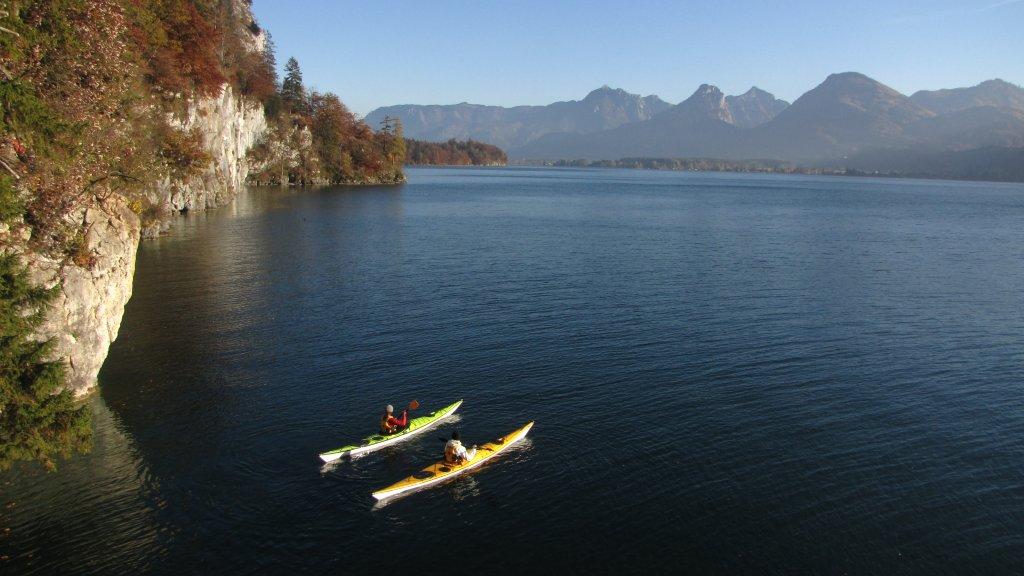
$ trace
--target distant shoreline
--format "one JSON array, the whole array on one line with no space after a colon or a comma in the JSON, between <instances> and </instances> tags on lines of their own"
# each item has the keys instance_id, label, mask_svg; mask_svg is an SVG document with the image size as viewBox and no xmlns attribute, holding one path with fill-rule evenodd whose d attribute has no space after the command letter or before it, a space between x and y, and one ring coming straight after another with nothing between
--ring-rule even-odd
<instances>
[{"instance_id":1,"label":"distant shoreline","mask_svg":"<svg viewBox=\"0 0 1024 576\"><path fill-rule=\"evenodd\" d=\"M509 162L509 166L539 166L577 168L608 168L684 172L709 172L864 177L961 181L1024 183L1024 149L1006 149L1012 156L1008 161L1009 168L1001 172L989 163L983 163L979 166L965 165L962 151L926 159L941 165L945 172L938 170L891 170L850 167L820 166L803 166L776 160L758 160L738 161L701 158L627 158L616 160L572 160L542 161L520 160ZM869 165L875 162L869 159L856 161Z\"/></svg>"},{"instance_id":2,"label":"distant shoreline","mask_svg":"<svg viewBox=\"0 0 1024 576\"><path fill-rule=\"evenodd\" d=\"M511 162L505 165L433 165L429 164L413 165L405 165L409 168L426 169L441 169L464 168L468 169L491 168L560 168L591 169L596 170L609 169L645 171L739 174L764 174L806 176L850 177L863 178L887 178L911 180L932 180L936 181L1020 184L1024 181L1012 180L992 180L964 177L957 178L910 174L900 174L834 171L816 171L810 170L785 172L781 171L762 171L750 170L696 169L687 170L658 168L639 168L619 166L577 166L531 163Z\"/></svg>"},{"instance_id":3,"label":"distant shoreline","mask_svg":"<svg viewBox=\"0 0 1024 576\"><path fill-rule=\"evenodd\" d=\"M519 160L501 164L405 164L407 168L441 169L446 168L528 168L532 167L641 170L671 172L801 175L812 176L843 176L848 177L910 179L969 182L1024 183L1024 176L1013 178L984 177L983 175L942 175L926 172L876 171L854 169L787 165L780 161L778 166L760 167L747 166L743 167L708 166L700 168L688 167L647 166L624 163L620 161L525 161Z\"/></svg>"},{"instance_id":4,"label":"distant shoreline","mask_svg":"<svg viewBox=\"0 0 1024 576\"><path fill-rule=\"evenodd\" d=\"M481 167L504 167L513 166L513 164L505 163L472 164L442 164L420 163L406 163L405 167L428 168L447 168L470 167L480 168Z\"/></svg>"}]
</instances>

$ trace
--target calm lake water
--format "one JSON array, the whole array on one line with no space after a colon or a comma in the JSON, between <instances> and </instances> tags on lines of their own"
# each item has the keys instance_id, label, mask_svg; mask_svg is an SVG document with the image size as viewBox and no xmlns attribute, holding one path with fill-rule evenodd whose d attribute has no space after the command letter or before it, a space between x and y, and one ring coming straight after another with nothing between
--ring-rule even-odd
<instances>
[{"instance_id":1,"label":"calm lake water","mask_svg":"<svg viewBox=\"0 0 1024 576\"><path fill-rule=\"evenodd\" d=\"M514 169L423 169L405 187L249 192L228 208L178 219L172 235L141 245L133 298L92 399L97 439L93 453L64 463L54 475L26 466L0 476L3 504L0 541L4 574L223 574L412 572L715 573L994 574L1024 570L1024 186L981 183L594 170ZM529 440L469 477L377 507L370 494L439 458L442 436L458 428L469 443L489 441L532 419L537 422ZM465 398L461 419L404 446L324 469L315 454L371 433L383 404L437 406Z\"/></svg>"}]
</instances>

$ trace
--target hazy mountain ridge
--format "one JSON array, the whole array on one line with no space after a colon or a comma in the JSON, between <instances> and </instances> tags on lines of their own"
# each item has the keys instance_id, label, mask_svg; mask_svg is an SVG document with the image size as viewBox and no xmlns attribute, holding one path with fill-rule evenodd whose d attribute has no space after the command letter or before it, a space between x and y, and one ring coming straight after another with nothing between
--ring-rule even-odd
<instances>
[{"instance_id":1,"label":"hazy mountain ridge","mask_svg":"<svg viewBox=\"0 0 1024 576\"><path fill-rule=\"evenodd\" d=\"M725 95L716 87L704 83L691 97L648 120L624 125L611 130L590 134L549 134L523 147L510 151L510 157L568 159L574 158L611 159L629 156L712 156L728 153L727 145L734 141L742 129L733 124L734 119L727 105Z\"/></svg>"},{"instance_id":2,"label":"hazy mountain ridge","mask_svg":"<svg viewBox=\"0 0 1024 576\"><path fill-rule=\"evenodd\" d=\"M378 108L367 115L366 120L371 126L378 124L386 115L402 119L405 136L412 138L432 141L463 140L470 139L490 143L506 149L517 147L550 133L591 133L609 129L628 123L646 120L672 106L656 96L642 96L604 86L593 91L581 100L557 102L544 106L519 106L510 108L463 103L452 105L403 105Z\"/></svg>"},{"instance_id":3,"label":"hazy mountain ridge","mask_svg":"<svg viewBox=\"0 0 1024 576\"><path fill-rule=\"evenodd\" d=\"M511 108L465 104L450 106L406 106L377 109L367 119L372 123L389 114L403 119L408 136L430 140L470 138L502 146L512 160L544 160L573 159L607 160L631 157L751 159L775 159L801 162L844 158L874 150L962 151L979 148L1024 147L1024 88L1001 80L989 80L972 87L918 92L909 97L861 73L847 72L832 75L789 105L755 86L742 95L728 96L716 87L704 83L691 96L673 107L655 96L642 97L605 86L594 91L581 100Z\"/></svg>"},{"instance_id":4,"label":"hazy mountain ridge","mask_svg":"<svg viewBox=\"0 0 1024 576\"><path fill-rule=\"evenodd\" d=\"M765 121L755 125L738 102L742 97L722 97L720 89L704 84L689 99L649 120L587 135L550 135L509 152L510 157L524 159L612 159L630 157L710 157L728 159L760 158L800 161L841 158L873 149L966 150L977 148L1024 146L1024 107L1024 90L1002 81L987 81L975 87L922 94L913 99L861 73L849 72L834 74ZM758 100L763 107L770 100L751 89L746 100Z\"/></svg>"},{"instance_id":5,"label":"hazy mountain ridge","mask_svg":"<svg viewBox=\"0 0 1024 576\"><path fill-rule=\"evenodd\" d=\"M982 107L1005 108L1024 112L1024 88L999 79L992 79L971 87L916 92L909 98L914 102L938 114L951 113L968 109Z\"/></svg>"},{"instance_id":6,"label":"hazy mountain ridge","mask_svg":"<svg viewBox=\"0 0 1024 576\"><path fill-rule=\"evenodd\" d=\"M735 144L738 157L764 157L788 159L801 159L839 156L865 147L880 146L897 146L906 143L902 126L934 115L934 113L914 103L905 95L860 73L848 72L829 75L825 81L803 95L774 119L752 130L750 134Z\"/></svg>"},{"instance_id":7,"label":"hazy mountain ridge","mask_svg":"<svg viewBox=\"0 0 1024 576\"><path fill-rule=\"evenodd\" d=\"M648 120L677 107L662 100L657 96L641 96L605 85L591 92L581 100L557 102L544 106L503 107L463 103L451 105L401 105L378 108L367 115L366 120L371 126L378 124L386 115L402 119L405 135L411 138L433 141L446 141L450 139L472 139L492 143L507 149L516 149L543 138L558 141L576 134L590 134ZM722 108L721 120L745 128L754 127L770 120L787 107L788 103L759 88L753 87L743 95L719 97L711 106Z\"/></svg>"},{"instance_id":8,"label":"hazy mountain ridge","mask_svg":"<svg viewBox=\"0 0 1024 576\"><path fill-rule=\"evenodd\" d=\"M905 127L905 133L910 140L922 148L953 150L965 150L989 147L1024 147L1024 111L987 106L964 109L920 120Z\"/></svg>"}]
</instances>

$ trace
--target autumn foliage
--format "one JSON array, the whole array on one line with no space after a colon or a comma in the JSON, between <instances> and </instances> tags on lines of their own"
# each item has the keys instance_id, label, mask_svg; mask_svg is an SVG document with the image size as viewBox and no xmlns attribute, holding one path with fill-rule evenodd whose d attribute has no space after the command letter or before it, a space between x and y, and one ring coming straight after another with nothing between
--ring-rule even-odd
<instances>
[{"instance_id":1,"label":"autumn foliage","mask_svg":"<svg viewBox=\"0 0 1024 576\"><path fill-rule=\"evenodd\" d=\"M144 212L145 191L163 177L182 177L206 169L211 161L197 133L183 131L173 120L192 97L217 94L227 83L249 98L272 99L277 93L273 58L260 48L261 32L235 0L11 0L0 4L0 225L0 384L0 470L17 460L32 459L53 467L55 457L86 448L89 440L88 410L76 405L64 385L63 365L50 357L46 342L38 342L36 331L55 290L34 286L17 251L28 249L62 260L63 265L90 268L97 261L85 242L83 210L123 198ZM29 244L10 251L8 243L26 237Z\"/></svg>"},{"instance_id":2,"label":"autumn foliage","mask_svg":"<svg viewBox=\"0 0 1024 576\"><path fill-rule=\"evenodd\" d=\"M504 165L508 162L505 152L496 146L472 140L460 141L452 139L445 142L431 142L406 139L406 163L414 165Z\"/></svg>"},{"instance_id":3,"label":"autumn foliage","mask_svg":"<svg viewBox=\"0 0 1024 576\"><path fill-rule=\"evenodd\" d=\"M216 52L224 38L224 31L215 25L216 5L209 2L195 2L183 0L167 0L151 2L140 0L134 0L127 5L132 16L131 36L139 48L145 64L146 79L156 88L177 93L194 90L204 93L218 92L227 79Z\"/></svg>"},{"instance_id":4,"label":"autumn foliage","mask_svg":"<svg viewBox=\"0 0 1024 576\"><path fill-rule=\"evenodd\" d=\"M250 153L251 163L258 168L250 177L257 184L295 185L379 183L403 182L402 164L405 157L405 146L400 123L392 122L377 131L357 118L334 93L306 89L299 63L292 57L285 65L286 75L281 84L281 91L275 100L281 108L266 107L271 128L260 143Z\"/></svg>"},{"instance_id":5,"label":"autumn foliage","mask_svg":"<svg viewBox=\"0 0 1024 576\"><path fill-rule=\"evenodd\" d=\"M237 11L234 3L227 0L130 0L125 5L130 21L130 34L141 56L146 79L154 88L172 94L186 93L217 94L225 84L232 84L242 92L262 99L273 93L276 77L272 55L269 60L264 51L254 50L252 44L262 31L254 21L243 21L247 16Z\"/></svg>"},{"instance_id":6,"label":"autumn foliage","mask_svg":"<svg viewBox=\"0 0 1024 576\"><path fill-rule=\"evenodd\" d=\"M138 194L164 175L177 176L204 169L209 162L195 134L180 133L169 119L183 111L185 102L199 95L215 95L229 84L246 97L268 100L276 96L276 73L272 53L261 49L265 38L258 26L253 29L250 13L234 0L26 0L11 2L1 21L0 55L5 77L0 87L3 121L0 127L0 168L17 183L18 195L0 182L0 204L20 207L36 248L60 252L75 236L80 223L67 219L81 207L114 192L127 196Z\"/></svg>"}]
</instances>

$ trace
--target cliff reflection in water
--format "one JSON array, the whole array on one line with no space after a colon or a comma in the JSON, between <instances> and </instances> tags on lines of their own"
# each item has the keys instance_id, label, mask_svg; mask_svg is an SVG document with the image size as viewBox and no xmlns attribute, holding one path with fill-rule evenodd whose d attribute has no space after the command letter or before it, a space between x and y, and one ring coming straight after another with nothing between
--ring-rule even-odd
<instances>
[{"instance_id":1,"label":"cliff reflection in water","mask_svg":"<svg viewBox=\"0 0 1024 576\"><path fill-rule=\"evenodd\" d=\"M38 465L20 465L3 477L1 493L5 508L0 513L0 526L11 529L8 536L0 540L0 554L11 557L4 568L13 574L94 573L128 573L141 571L151 562L158 561L167 540L176 529L160 520L161 511L168 505L161 495L160 479L149 470L144 459L116 415L101 396L93 394L87 401L91 410L94 427L94 444L91 453L60 462L58 472L48 474ZM148 550L144 556L138 553L139 549Z\"/></svg>"}]
</instances>

